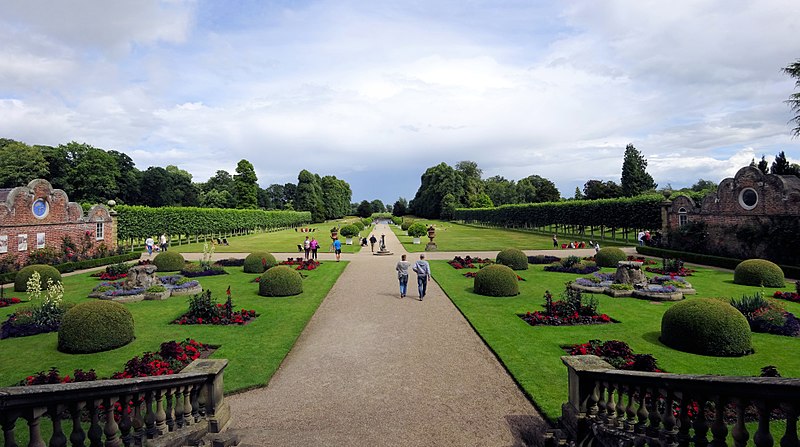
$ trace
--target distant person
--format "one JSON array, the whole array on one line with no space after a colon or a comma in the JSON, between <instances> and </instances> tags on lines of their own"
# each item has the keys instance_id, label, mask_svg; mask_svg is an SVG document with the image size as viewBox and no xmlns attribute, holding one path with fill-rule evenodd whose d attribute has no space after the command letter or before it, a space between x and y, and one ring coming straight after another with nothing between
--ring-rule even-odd
<instances>
[{"instance_id":1,"label":"distant person","mask_svg":"<svg viewBox=\"0 0 800 447\"><path fill-rule=\"evenodd\" d=\"M600 250L600 246L599 242L596 242L594 247L595 251L595 253L598 253Z\"/></svg>"},{"instance_id":2,"label":"distant person","mask_svg":"<svg viewBox=\"0 0 800 447\"><path fill-rule=\"evenodd\" d=\"M555 235L554 233L552 238L553 242L553 248L558 248L558 241L556 233Z\"/></svg>"},{"instance_id":3,"label":"distant person","mask_svg":"<svg viewBox=\"0 0 800 447\"><path fill-rule=\"evenodd\" d=\"M366 247L368 245L368 241L366 237L362 237L364 238L361 238L361 245L362 247Z\"/></svg>"},{"instance_id":4,"label":"distant person","mask_svg":"<svg viewBox=\"0 0 800 447\"><path fill-rule=\"evenodd\" d=\"M310 246L310 241L308 236L306 236L304 241L303 244L305 261L309 259L311 247Z\"/></svg>"},{"instance_id":5,"label":"distant person","mask_svg":"<svg viewBox=\"0 0 800 447\"><path fill-rule=\"evenodd\" d=\"M396 264L396 269L398 276L400 291L400 298L404 298L406 296L408 279L409 274L408 271L410 264L407 260L406 262L407 255L403 254L400 261Z\"/></svg>"},{"instance_id":6,"label":"distant person","mask_svg":"<svg viewBox=\"0 0 800 447\"><path fill-rule=\"evenodd\" d=\"M154 247L154 240L152 237L148 237L145 242L146 247L148 254L148 256L152 256L153 251Z\"/></svg>"},{"instance_id":7,"label":"distant person","mask_svg":"<svg viewBox=\"0 0 800 447\"><path fill-rule=\"evenodd\" d=\"M165 233L162 233L159 240L160 246L161 251L167 251L168 245L167 237L166 237Z\"/></svg>"},{"instance_id":8,"label":"distant person","mask_svg":"<svg viewBox=\"0 0 800 447\"><path fill-rule=\"evenodd\" d=\"M226 237L223 237L222 240L222 244L226 246L230 245L229 244L229 242L228 242Z\"/></svg>"},{"instance_id":9,"label":"distant person","mask_svg":"<svg viewBox=\"0 0 800 447\"><path fill-rule=\"evenodd\" d=\"M312 260L317 260L317 256L319 247L319 244L315 237L312 237L310 243L309 243L312 255Z\"/></svg>"},{"instance_id":10,"label":"distant person","mask_svg":"<svg viewBox=\"0 0 800 447\"><path fill-rule=\"evenodd\" d=\"M374 246L377 241L377 240L374 234L372 234L369 239L369 241L371 245L371 252L374 252Z\"/></svg>"},{"instance_id":11,"label":"distant person","mask_svg":"<svg viewBox=\"0 0 800 447\"><path fill-rule=\"evenodd\" d=\"M644 231L640 231L637 235L637 239L639 246L643 246L644 244L645 233Z\"/></svg>"},{"instance_id":12,"label":"distant person","mask_svg":"<svg viewBox=\"0 0 800 447\"><path fill-rule=\"evenodd\" d=\"M338 238L333 240L333 246L337 262L340 262L341 252L341 242Z\"/></svg>"},{"instance_id":13,"label":"distant person","mask_svg":"<svg viewBox=\"0 0 800 447\"><path fill-rule=\"evenodd\" d=\"M417 275L419 296L419 300L422 301L426 295L427 287L427 283L431 275L430 265L425 259L425 254L420 254L420 258L415 264L413 268L414 271Z\"/></svg>"},{"instance_id":14,"label":"distant person","mask_svg":"<svg viewBox=\"0 0 800 447\"><path fill-rule=\"evenodd\" d=\"M647 231L645 231L643 239L644 239L644 245L645 245L649 246L651 241L651 235L648 229Z\"/></svg>"}]
</instances>

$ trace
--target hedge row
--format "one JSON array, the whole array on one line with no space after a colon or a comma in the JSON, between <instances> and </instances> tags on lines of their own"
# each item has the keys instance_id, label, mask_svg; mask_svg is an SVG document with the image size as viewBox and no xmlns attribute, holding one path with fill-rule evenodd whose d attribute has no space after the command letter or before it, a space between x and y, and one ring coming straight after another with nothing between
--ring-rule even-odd
<instances>
[{"instance_id":1,"label":"hedge row","mask_svg":"<svg viewBox=\"0 0 800 447\"><path fill-rule=\"evenodd\" d=\"M139 252L133 252L109 257L85 260L54 265L54 266L59 272L63 273L86 269L139 259L142 254ZM14 282L17 272L7 272L9 273L0 274L0 284L5 284Z\"/></svg>"},{"instance_id":2,"label":"hedge row","mask_svg":"<svg viewBox=\"0 0 800 447\"><path fill-rule=\"evenodd\" d=\"M288 227L307 223L311 221L311 213L304 211L274 211L181 207L167 207L153 208L141 206L115 206L119 219L117 234L119 241L134 238L144 238L164 233L171 234L191 235L229 232L239 230L270 229Z\"/></svg>"},{"instance_id":3,"label":"hedge row","mask_svg":"<svg viewBox=\"0 0 800 447\"><path fill-rule=\"evenodd\" d=\"M636 246L637 253L645 255L659 257L678 258L686 262L719 267L734 270L742 260L740 259L716 256L653 247L645 246ZM796 279L800 278L800 267L780 265L786 277Z\"/></svg>"},{"instance_id":4,"label":"hedge row","mask_svg":"<svg viewBox=\"0 0 800 447\"><path fill-rule=\"evenodd\" d=\"M501 226L525 226L542 227L555 224L567 225L602 226L613 228L661 228L661 203L664 197L655 195L629 198L590 200L504 205L495 208L455 209L454 219L469 222L476 222Z\"/></svg>"}]
</instances>

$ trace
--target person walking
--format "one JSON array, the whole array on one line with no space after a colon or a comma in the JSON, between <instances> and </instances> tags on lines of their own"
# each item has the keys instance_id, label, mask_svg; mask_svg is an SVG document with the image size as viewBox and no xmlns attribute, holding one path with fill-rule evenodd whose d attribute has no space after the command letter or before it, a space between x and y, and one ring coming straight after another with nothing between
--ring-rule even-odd
<instances>
[{"instance_id":1,"label":"person walking","mask_svg":"<svg viewBox=\"0 0 800 447\"><path fill-rule=\"evenodd\" d=\"M312 254L312 259L316 261L317 260L317 256L319 245L318 241L313 237L312 236L310 243L309 243Z\"/></svg>"},{"instance_id":2,"label":"person walking","mask_svg":"<svg viewBox=\"0 0 800 447\"><path fill-rule=\"evenodd\" d=\"M333 246L337 262L340 262L341 252L341 242L338 238L333 240Z\"/></svg>"},{"instance_id":3,"label":"person walking","mask_svg":"<svg viewBox=\"0 0 800 447\"><path fill-rule=\"evenodd\" d=\"M555 235L554 233L552 238L553 242L553 248L558 248L558 241L556 233Z\"/></svg>"},{"instance_id":4,"label":"person walking","mask_svg":"<svg viewBox=\"0 0 800 447\"><path fill-rule=\"evenodd\" d=\"M152 256L153 251L154 247L154 241L153 237L148 237L145 242L146 247L148 254L148 256Z\"/></svg>"},{"instance_id":5,"label":"person walking","mask_svg":"<svg viewBox=\"0 0 800 447\"><path fill-rule=\"evenodd\" d=\"M304 259L307 260L309 259L310 251L310 241L308 236L306 236L304 242L303 241L304 255Z\"/></svg>"},{"instance_id":6,"label":"person walking","mask_svg":"<svg viewBox=\"0 0 800 447\"><path fill-rule=\"evenodd\" d=\"M165 233L162 233L159 240L160 242L160 248L162 252L165 251L167 251L168 245L167 237L166 237Z\"/></svg>"},{"instance_id":7,"label":"person walking","mask_svg":"<svg viewBox=\"0 0 800 447\"><path fill-rule=\"evenodd\" d=\"M398 276L400 291L400 298L405 298L407 291L408 275L409 277L408 271L410 264L406 259L408 255L402 254L400 262L399 260L396 266L396 269Z\"/></svg>"},{"instance_id":8,"label":"person walking","mask_svg":"<svg viewBox=\"0 0 800 447\"><path fill-rule=\"evenodd\" d=\"M420 302L424 299L427 289L427 283L431 275L430 265L425 259L425 255L420 253L420 258L415 264L413 268L414 271L417 275L419 298Z\"/></svg>"},{"instance_id":9,"label":"person walking","mask_svg":"<svg viewBox=\"0 0 800 447\"><path fill-rule=\"evenodd\" d=\"M372 234L369 239L369 241L371 245L371 252L374 252L374 246L377 241L377 240L374 234Z\"/></svg>"}]
</instances>

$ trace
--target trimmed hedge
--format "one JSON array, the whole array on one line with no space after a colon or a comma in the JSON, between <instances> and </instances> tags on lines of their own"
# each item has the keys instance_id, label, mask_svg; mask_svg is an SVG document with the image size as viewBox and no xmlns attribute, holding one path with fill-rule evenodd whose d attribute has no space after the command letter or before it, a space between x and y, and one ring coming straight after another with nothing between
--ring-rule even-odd
<instances>
[{"instance_id":1,"label":"trimmed hedge","mask_svg":"<svg viewBox=\"0 0 800 447\"><path fill-rule=\"evenodd\" d=\"M60 272L55 268L51 266L42 264L35 264L24 267L16 274L15 279L14 292L27 292L27 283L33 273L38 271L40 275L40 280L41 290L46 290L48 279L52 279L54 283L62 280Z\"/></svg>"},{"instance_id":2,"label":"trimmed hedge","mask_svg":"<svg viewBox=\"0 0 800 447\"><path fill-rule=\"evenodd\" d=\"M262 273L278 264L276 259L271 253L264 251L258 251L249 254L244 260L243 269L244 273Z\"/></svg>"},{"instance_id":3,"label":"trimmed hedge","mask_svg":"<svg viewBox=\"0 0 800 447\"><path fill-rule=\"evenodd\" d=\"M100 300L84 302L73 307L65 314L61 325L58 331L58 350L67 353L94 353L114 349L130 343L134 338L134 321L132 315L124 305L111 301Z\"/></svg>"},{"instance_id":4,"label":"trimmed hedge","mask_svg":"<svg viewBox=\"0 0 800 447\"><path fill-rule=\"evenodd\" d=\"M658 257L677 258L687 262L704 265L719 267L734 270L742 260L740 259L715 256L703 254L673 250L668 249L644 246L637 246L636 249L639 254ZM779 265L784 273L791 278L800 279L800 267L796 266Z\"/></svg>"},{"instance_id":5,"label":"trimmed hedge","mask_svg":"<svg viewBox=\"0 0 800 447\"><path fill-rule=\"evenodd\" d=\"M159 272L164 272L179 271L183 269L185 262L184 257L179 253L172 251L165 251L156 255L152 262L157 268Z\"/></svg>"},{"instance_id":6,"label":"trimmed hedge","mask_svg":"<svg viewBox=\"0 0 800 447\"><path fill-rule=\"evenodd\" d=\"M784 274L778 265L770 261L762 259L749 259L742 262L736 266L734 273L734 283L738 284L755 286L770 287L785 287Z\"/></svg>"},{"instance_id":7,"label":"trimmed hedge","mask_svg":"<svg viewBox=\"0 0 800 447\"><path fill-rule=\"evenodd\" d=\"M528 270L528 257L521 250L514 248L507 248L507 249L500 251L496 257L496 263L507 266L514 270Z\"/></svg>"},{"instance_id":8,"label":"trimmed hedge","mask_svg":"<svg viewBox=\"0 0 800 447\"><path fill-rule=\"evenodd\" d=\"M131 252L122 255L72 262L54 265L54 266L59 272L64 273L106 265L114 264L138 259L142 256L140 252ZM18 272L9 272L0 274L0 284L5 284L14 282Z\"/></svg>"},{"instance_id":9,"label":"trimmed hedge","mask_svg":"<svg viewBox=\"0 0 800 447\"><path fill-rule=\"evenodd\" d=\"M752 352L751 331L747 320L739 311L724 300L709 298L693 298L675 304L665 312L662 318L661 333L661 342L668 346L681 351L713 356L723 357L742 356Z\"/></svg>"},{"instance_id":10,"label":"trimmed hedge","mask_svg":"<svg viewBox=\"0 0 800 447\"><path fill-rule=\"evenodd\" d=\"M259 295L270 297L277 297L297 295L303 292L302 276L296 271L286 266L277 266L268 270L260 277L259 284Z\"/></svg>"},{"instance_id":11,"label":"trimmed hedge","mask_svg":"<svg viewBox=\"0 0 800 447\"><path fill-rule=\"evenodd\" d=\"M619 261L624 261L627 259L627 255L620 249L615 247L607 247L599 250L595 255L596 264L600 267L610 267L614 268L618 267Z\"/></svg>"},{"instance_id":12,"label":"trimmed hedge","mask_svg":"<svg viewBox=\"0 0 800 447\"><path fill-rule=\"evenodd\" d=\"M511 268L505 265L497 264L493 264L480 269L474 279L474 292L480 295L498 297L515 296L519 294L519 288L517 275Z\"/></svg>"}]
</instances>

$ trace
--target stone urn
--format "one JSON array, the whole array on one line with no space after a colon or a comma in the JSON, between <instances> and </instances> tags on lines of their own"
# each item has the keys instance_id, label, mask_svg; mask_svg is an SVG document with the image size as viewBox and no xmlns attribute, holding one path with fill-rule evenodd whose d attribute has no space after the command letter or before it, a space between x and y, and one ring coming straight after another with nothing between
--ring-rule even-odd
<instances>
[{"instance_id":1,"label":"stone urn","mask_svg":"<svg viewBox=\"0 0 800 447\"><path fill-rule=\"evenodd\" d=\"M330 230L331 238L333 240L334 240L338 238L338 228L334 227Z\"/></svg>"},{"instance_id":2,"label":"stone urn","mask_svg":"<svg viewBox=\"0 0 800 447\"><path fill-rule=\"evenodd\" d=\"M435 236L435 229L432 225L428 227L427 232L430 242L433 242L433 240Z\"/></svg>"},{"instance_id":3,"label":"stone urn","mask_svg":"<svg viewBox=\"0 0 800 447\"><path fill-rule=\"evenodd\" d=\"M435 237L435 229L432 225L428 227L427 232L429 240L429 241L426 246L425 250L428 251L436 251L438 248L435 242L433 242L433 241Z\"/></svg>"},{"instance_id":4,"label":"stone urn","mask_svg":"<svg viewBox=\"0 0 800 447\"><path fill-rule=\"evenodd\" d=\"M643 286L647 283L647 278L641 269L642 263L634 261L620 261L614 277L614 283L619 284L627 284Z\"/></svg>"},{"instance_id":5,"label":"stone urn","mask_svg":"<svg viewBox=\"0 0 800 447\"><path fill-rule=\"evenodd\" d=\"M152 264L146 264L144 265L138 265L129 269L126 279L123 285L123 289L128 290L140 287L146 289L154 285L161 284L156 276L157 267Z\"/></svg>"}]
</instances>

